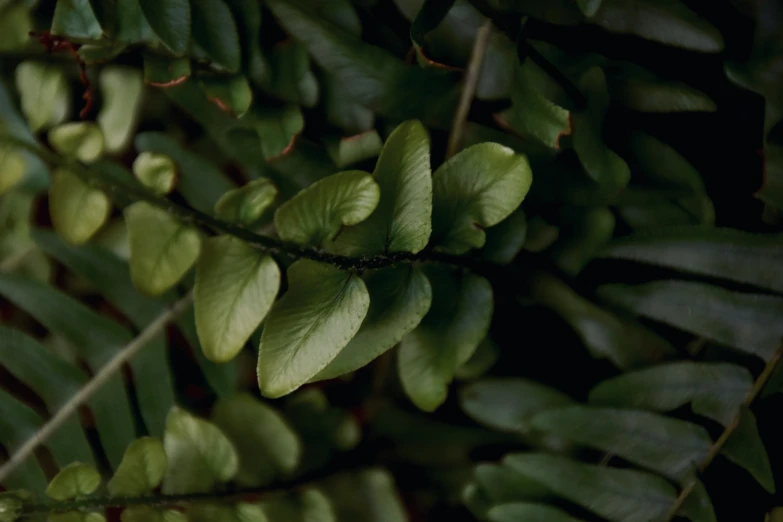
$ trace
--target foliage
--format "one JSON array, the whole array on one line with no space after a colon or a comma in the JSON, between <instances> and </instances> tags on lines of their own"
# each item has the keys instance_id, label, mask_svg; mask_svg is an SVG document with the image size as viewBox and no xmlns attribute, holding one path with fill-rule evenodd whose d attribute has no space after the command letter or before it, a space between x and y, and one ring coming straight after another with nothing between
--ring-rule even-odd
<instances>
[{"instance_id":1,"label":"foliage","mask_svg":"<svg viewBox=\"0 0 783 522\"><path fill-rule=\"evenodd\" d=\"M710 4L669 0L182 0L0 0L0 441L0 522L45 518L55 521L335 521L400 522L419 519L657 521L739 519L721 493L740 476L767 499L754 520L774 507L780 450L764 415L783 387L783 231L783 119L781 74L783 19L771 0ZM692 120L701 133L723 117L724 91L763 101L758 121L739 131L761 135L759 142L737 141L729 149L763 155L758 186L744 192L734 172L705 175L729 150L700 151L675 142L676 127ZM711 66L713 88L683 70ZM684 64L677 75L647 58ZM721 16L753 29L729 29ZM557 34L583 41L576 50ZM745 37L746 57L732 47ZM733 466L714 473L719 457Z\"/></svg>"}]
</instances>

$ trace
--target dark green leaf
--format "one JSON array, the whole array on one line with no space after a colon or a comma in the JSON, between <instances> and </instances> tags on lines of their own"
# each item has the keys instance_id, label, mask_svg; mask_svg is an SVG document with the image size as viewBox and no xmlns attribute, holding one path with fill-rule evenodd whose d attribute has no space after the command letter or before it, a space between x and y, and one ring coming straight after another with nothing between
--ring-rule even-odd
<instances>
[{"instance_id":1,"label":"dark green leaf","mask_svg":"<svg viewBox=\"0 0 783 522\"><path fill-rule=\"evenodd\" d=\"M64 36L69 39L98 39L103 35L103 31L97 19L89 0L58 0L54 11L54 15L50 31L54 35Z\"/></svg>"},{"instance_id":2,"label":"dark green leaf","mask_svg":"<svg viewBox=\"0 0 783 522\"><path fill-rule=\"evenodd\" d=\"M702 92L686 84L679 82L662 80L646 70L635 68L623 68L620 72L611 75L608 79L610 96L615 101L632 110L643 112L661 113L672 112L713 112L717 110L715 102Z\"/></svg>"},{"instance_id":3,"label":"dark green leaf","mask_svg":"<svg viewBox=\"0 0 783 522\"><path fill-rule=\"evenodd\" d=\"M246 113L252 104L253 98L253 93L250 84L244 76L238 75L228 78L223 76L209 77L205 76L200 79L200 83L205 92L208 99L219 107L223 111L229 114L233 117L240 117Z\"/></svg>"},{"instance_id":4,"label":"dark green leaf","mask_svg":"<svg viewBox=\"0 0 783 522\"><path fill-rule=\"evenodd\" d=\"M405 522L409 520L405 506L396 489L393 475L386 470L375 468L371 468L354 473L338 475L323 483L322 490L332 505L336 516L336 520L342 521L353 520L362 520L382 522ZM325 517L324 522L329 520Z\"/></svg>"},{"instance_id":5,"label":"dark green leaf","mask_svg":"<svg viewBox=\"0 0 783 522\"><path fill-rule=\"evenodd\" d=\"M150 42L156 40L152 29L145 18L140 4L142 0L116 0L116 40L125 43L129 43ZM103 0L96 0L96 3L104 3Z\"/></svg>"},{"instance_id":6,"label":"dark green leaf","mask_svg":"<svg viewBox=\"0 0 783 522\"><path fill-rule=\"evenodd\" d=\"M374 130L371 130L352 136L341 138L326 138L325 145L330 157L337 167L341 169L346 167L378 156L382 149L383 143L378 133Z\"/></svg>"},{"instance_id":7,"label":"dark green leaf","mask_svg":"<svg viewBox=\"0 0 783 522\"><path fill-rule=\"evenodd\" d=\"M481 254L483 258L491 262L499 264L510 264L521 250L527 238L527 219L524 211L521 206L509 216L497 225L486 230L486 241Z\"/></svg>"},{"instance_id":8,"label":"dark green leaf","mask_svg":"<svg viewBox=\"0 0 783 522\"><path fill-rule=\"evenodd\" d=\"M260 39L262 14L261 7L256 0L228 0L228 6L232 10L244 52L243 69L251 80L257 84L262 84L269 72L269 66L262 52Z\"/></svg>"},{"instance_id":9,"label":"dark green leaf","mask_svg":"<svg viewBox=\"0 0 783 522\"><path fill-rule=\"evenodd\" d=\"M186 51L190 42L191 20L191 10L189 0L137 0L145 17L154 32L168 49L178 56L182 56Z\"/></svg>"},{"instance_id":10,"label":"dark green leaf","mask_svg":"<svg viewBox=\"0 0 783 522\"><path fill-rule=\"evenodd\" d=\"M151 53L145 53L143 65L144 75L144 83L156 87L161 87L166 88L178 85L188 79L191 74L191 67L189 59L185 58L174 58L156 55Z\"/></svg>"},{"instance_id":11,"label":"dark green leaf","mask_svg":"<svg viewBox=\"0 0 783 522\"><path fill-rule=\"evenodd\" d=\"M519 501L532 501L543 500L551 495L549 488L521 474L504 462L500 464L480 464L475 467L474 472L476 483L491 504L501 504Z\"/></svg>"},{"instance_id":12,"label":"dark green leaf","mask_svg":"<svg viewBox=\"0 0 783 522\"><path fill-rule=\"evenodd\" d=\"M4 390L0 388L0 441L9 453L13 453L31 437L35 434L43 422L36 412L16 399ZM3 485L7 488L23 488L38 492L45 491L48 481L35 457L32 456L19 464L13 472L4 480Z\"/></svg>"},{"instance_id":13,"label":"dark green leaf","mask_svg":"<svg viewBox=\"0 0 783 522\"><path fill-rule=\"evenodd\" d=\"M330 500L318 489L310 487L301 492L295 492L276 498L271 498L260 503L260 507L265 518L262 520L282 520L294 522L337 522Z\"/></svg>"},{"instance_id":14,"label":"dark green leaf","mask_svg":"<svg viewBox=\"0 0 783 522\"><path fill-rule=\"evenodd\" d=\"M570 516L563 510L542 504L528 503L509 503L495 506L488 511L487 516L488 520L492 522L517 522L527 520L534 520L538 522L579 522L579 520Z\"/></svg>"},{"instance_id":15,"label":"dark green leaf","mask_svg":"<svg viewBox=\"0 0 783 522\"><path fill-rule=\"evenodd\" d=\"M775 494L775 482L766 449L759 433L755 417L749 408L742 406L737 426L721 450L721 454L725 456L731 461L744 468L771 494Z\"/></svg>"},{"instance_id":16,"label":"dark green leaf","mask_svg":"<svg viewBox=\"0 0 783 522\"><path fill-rule=\"evenodd\" d=\"M313 107L318 100L319 92L319 86L310 66L310 59L307 53L307 48L303 43L296 41L288 41L276 46L269 57L269 65L270 69L262 85L263 89L272 95L285 101L309 107Z\"/></svg>"},{"instance_id":17,"label":"dark green leaf","mask_svg":"<svg viewBox=\"0 0 783 522\"><path fill-rule=\"evenodd\" d=\"M567 274L575 276L593 259L600 250L612 237L615 225L614 214L607 207L592 207L576 215L569 227L564 227L565 231L548 252L557 266Z\"/></svg>"},{"instance_id":18,"label":"dark green leaf","mask_svg":"<svg viewBox=\"0 0 783 522\"><path fill-rule=\"evenodd\" d=\"M216 65L229 72L237 72L241 65L241 53L237 28L231 11L224 0L190 0L191 6L192 32L192 42L197 52L202 53Z\"/></svg>"},{"instance_id":19,"label":"dark green leaf","mask_svg":"<svg viewBox=\"0 0 783 522\"><path fill-rule=\"evenodd\" d=\"M304 118L298 106L292 104L288 104L282 107L258 108L252 115L251 121L261 141L261 148L264 156L268 161L273 160L291 151L298 136L304 128Z\"/></svg>"}]
</instances>

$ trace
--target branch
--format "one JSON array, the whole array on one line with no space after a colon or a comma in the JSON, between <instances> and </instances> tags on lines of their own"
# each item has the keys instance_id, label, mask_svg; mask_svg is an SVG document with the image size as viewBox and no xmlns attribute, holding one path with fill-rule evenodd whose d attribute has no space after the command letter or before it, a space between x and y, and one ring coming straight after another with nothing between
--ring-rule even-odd
<instances>
[{"instance_id":1,"label":"branch","mask_svg":"<svg viewBox=\"0 0 783 522\"><path fill-rule=\"evenodd\" d=\"M777 350L766 364L763 370L754 382L754 385L742 405L749 407L753 401L761 391L775 369L783 354L783 341ZM699 471L704 472L721 451L740 423L741 409L729 425L727 425L723 432L715 442L708 454L699 466ZM687 499L696 487L698 481L695 476L681 491L664 520L667 522L672 520L684 505Z\"/></svg>"},{"instance_id":2,"label":"branch","mask_svg":"<svg viewBox=\"0 0 783 522\"><path fill-rule=\"evenodd\" d=\"M2 483L13 470L31 455L38 446L42 444L83 404L107 382L116 372L148 343L163 331L165 327L191 305L192 293L177 301L169 310L164 312L145 328L139 335L123 348L106 364L75 394L31 437L22 445L0 469L0 483Z\"/></svg>"}]
</instances>

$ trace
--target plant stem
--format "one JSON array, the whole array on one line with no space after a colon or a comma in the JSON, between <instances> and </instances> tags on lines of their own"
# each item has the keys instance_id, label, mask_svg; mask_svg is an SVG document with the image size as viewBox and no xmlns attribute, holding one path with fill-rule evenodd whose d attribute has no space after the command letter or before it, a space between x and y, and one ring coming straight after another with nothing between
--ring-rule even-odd
<instances>
[{"instance_id":1,"label":"plant stem","mask_svg":"<svg viewBox=\"0 0 783 522\"><path fill-rule=\"evenodd\" d=\"M192 301L192 294L189 293L160 315L143 330L140 334L124 347L106 364L75 394L31 437L20 447L0 469L0 482L1 484L16 467L33 454L34 450L43 443L83 404L109 380L115 373L147 344L158 335L162 333L166 326L188 308Z\"/></svg>"},{"instance_id":2,"label":"plant stem","mask_svg":"<svg viewBox=\"0 0 783 522\"><path fill-rule=\"evenodd\" d=\"M783 353L783 341L780 346L766 364L761 374L757 377L751 390L744 401L743 406L749 407L753 401L761 391L775 369ZM722 433L712 446L708 454L699 466L699 471L704 472L721 451L738 426L742 413L741 408L730 424L727 425ZM689 482L681 491L668 513L665 521L671 521L677 514L683 506L690 495L698 484L698 479L694 476Z\"/></svg>"}]
</instances>

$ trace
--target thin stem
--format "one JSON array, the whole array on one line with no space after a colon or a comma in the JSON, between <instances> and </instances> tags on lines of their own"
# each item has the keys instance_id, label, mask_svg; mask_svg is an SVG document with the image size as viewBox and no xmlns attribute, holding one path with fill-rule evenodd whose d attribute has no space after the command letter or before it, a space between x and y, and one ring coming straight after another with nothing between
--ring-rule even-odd
<instances>
[{"instance_id":1,"label":"thin stem","mask_svg":"<svg viewBox=\"0 0 783 522\"><path fill-rule=\"evenodd\" d=\"M464 84L449 138L446 155L447 159L457 153L462 140L462 135L471 104L475 93L480 74L481 67L488 45L492 27L492 22L488 19L478 30L467 69Z\"/></svg>"},{"instance_id":2,"label":"thin stem","mask_svg":"<svg viewBox=\"0 0 783 522\"><path fill-rule=\"evenodd\" d=\"M115 373L147 344L164 330L166 326L188 308L192 301L192 294L189 294L174 304L171 308L160 315L151 323L134 339L124 347L106 364L75 394L31 437L20 447L0 469L0 483L2 483L13 470L33 453L36 448L42 444L83 404L109 380L113 377Z\"/></svg>"},{"instance_id":3,"label":"thin stem","mask_svg":"<svg viewBox=\"0 0 783 522\"><path fill-rule=\"evenodd\" d=\"M777 350L766 364L763 370L754 382L754 385L744 401L743 406L748 407L759 394L775 369L783 353L783 342ZM730 424L728 424L722 433L712 446L708 454L699 466L699 471L703 473L718 455L739 425L742 412L741 408ZM694 476L682 490L669 511L665 520L668 522L675 517L697 485L698 481Z\"/></svg>"}]
</instances>

